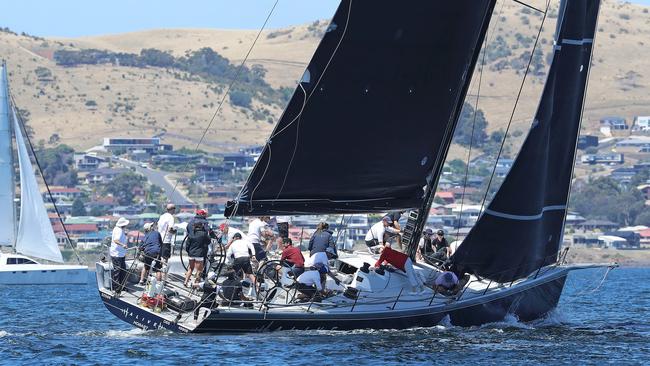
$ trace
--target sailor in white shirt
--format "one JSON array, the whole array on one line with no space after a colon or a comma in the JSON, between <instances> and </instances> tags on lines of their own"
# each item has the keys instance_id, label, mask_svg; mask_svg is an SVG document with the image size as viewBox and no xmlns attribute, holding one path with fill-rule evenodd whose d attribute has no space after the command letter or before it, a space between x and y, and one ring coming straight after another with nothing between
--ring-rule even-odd
<instances>
[{"instance_id":1,"label":"sailor in white shirt","mask_svg":"<svg viewBox=\"0 0 650 366\"><path fill-rule=\"evenodd\" d=\"M268 228L267 223L271 218L267 216L263 216L258 218L257 218L250 222L248 230L248 238L255 248L256 250L255 256L258 261L260 261L266 258L265 244L265 240L267 236L272 236L272 232Z\"/></svg>"},{"instance_id":2,"label":"sailor in white shirt","mask_svg":"<svg viewBox=\"0 0 650 366\"><path fill-rule=\"evenodd\" d=\"M113 267L112 276L112 287L118 297L124 286L127 272L125 258L128 245L125 227L129 224L129 220L123 217L120 217L116 224L115 228L113 229L110 250L110 255Z\"/></svg>"},{"instance_id":3,"label":"sailor in white shirt","mask_svg":"<svg viewBox=\"0 0 650 366\"><path fill-rule=\"evenodd\" d=\"M233 269L236 272L243 271L254 284L255 282L255 275L254 277L250 259L250 255L255 255L256 251L254 247L250 241L246 239L243 239L241 234L237 233L233 236L234 241L230 245L226 253L226 258L234 258Z\"/></svg>"},{"instance_id":4,"label":"sailor in white shirt","mask_svg":"<svg viewBox=\"0 0 650 366\"><path fill-rule=\"evenodd\" d=\"M316 263L312 270L307 270L297 278L297 289L300 293L298 296L299 299L305 299L309 300L315 297L318 292L323 292L324 288L323 286L324 278L324 274L328 272L328 269L321 263Z\"/></svg>"},{"instance_id":5,"label":"sailor in white shirt","mask_svg":"<svg viewBox=\"0 0 650 366\"><path fill-rule=\"evenodd\" d=\"M243 239L246 235L240 230L236 228L228 226L230 224L223 222L225 223L220 224L219 229L222 235L221 239L221 243L225 245L227 250L234 240L234 234L240 234Z\"/></svg>"},{"instance_id":6,"label":"sailor in white shirt","mask_svg":"<svg viewBox=\"0 0 650 366\"><path fill-rule=\"evenodd\" d=\"M366 244L368 247L370 252L373 253L376 248L380 248L387 244L390 246L390 243L384 242L384 233L388 232L397 234L400 231L390 226L389 226L392 222L391 218L387 216L384 216L381 221L373 225L367 233L365 239Z\"/></svg>"},{"instance_id":7,"label":"sailor in white shirt","mask_svg":"<svg viewBox=\"0 0 650 366\"><path fill-rule=\"evenodd\" d=\"M166 213L162 214L159 219L157 224L158 230L161 236L162 240L161 253L161 257L165 263L171 257L171 247L175 231L176 231L174 214L176 209L174 204L171 203L166 205Z\"/></svg>"}]
</instances>

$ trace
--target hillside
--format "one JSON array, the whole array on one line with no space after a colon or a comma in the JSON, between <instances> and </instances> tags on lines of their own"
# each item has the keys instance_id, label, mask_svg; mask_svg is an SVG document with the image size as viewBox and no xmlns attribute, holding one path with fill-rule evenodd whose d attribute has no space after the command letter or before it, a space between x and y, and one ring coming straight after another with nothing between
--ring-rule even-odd
<instances>
[{"instance_id":1,"label":"hillside","mask_svg":"<svg viewBox=\"0 0 650 366\"><path fill-rule=\"evenodd\" d=\"M238 66L254 38L257 31L189 29L172 30L155 30L132 33L70 39L45 39L0 32L0 56L8 61L12 91L21 109L29 111L29 122L37 140L54 143L62 142L77 148L87 148L101 143L101 136L149 136L163 133L164 142L176 145L194 147L214 113L226 86L169 69L152 67L140 68L107 64L64 67L54 62L54 52L62 50L98 49L137 54L146 47L166 51L178 57L208 46ZM587 101L584 126L587 131L596 131L599 117L607 115L623 116L630 120L636 115L650 114L650 74L650 52L645 44L650 34L650 15L645 7L606 0L602 7ZM498 3L488 37L490 44L483 73L479 105L489 121L488 132L504 128L510 115L528 55L542 16L511 1ZM266 71L264 79L272 88L292 87L303 72L328 22L322 21L264 33L251 54L246 66L261 65ZM233 106L227 97L226 104L215 120L202 148L208 150L232 150L241 144L262 144L282 110L281 104L266 104L255 98L250 109ZM533 73L528 78L511 131L526 131L539 98L557 14L556 10L550 12L539 46L541 52L535 59ZM462 156L463 148L454 148L451 155ZM477 91L477 76L469 93ZM469 96L468 101L475 104L475 97Z\"/></svg>"}]
</instances>

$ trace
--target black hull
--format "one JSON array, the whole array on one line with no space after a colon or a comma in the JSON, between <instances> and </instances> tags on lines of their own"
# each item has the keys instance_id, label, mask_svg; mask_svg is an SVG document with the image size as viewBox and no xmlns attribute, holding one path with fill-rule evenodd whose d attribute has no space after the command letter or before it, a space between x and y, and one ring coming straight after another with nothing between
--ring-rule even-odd
<instances>
[{"instance_id":1,"label":"black hull","mask_svg":"<svg viewBox=\"0 0 650 366\"><path fill-rule=\"evenodd\" d=\"M183 333L219 333L260 332L282 330L308 330L401 329L416 327L432 327L439 323L445 316L449 315L451 324L458 326L474 326L503 320L508 315L515 315L520 321L529 321L541 318L556 307L563 289L567 273L563 272L558 276L541 283L513 286L514 291L504 296L487 296L483 298L460 301L450 306L444 307L438 306L429 308L412 310L395 310L378 313L365 313L361 312L318 314L303 312L266 313L262 311L254 312L243 310L213 309L206 319L192 329L186 328L147 310L112 296L104 292L100 292L103 301L108 310L123 321L145 330L162 329ZM183 314L184 319L189 315Z\"/></svg>"},{"instance_id":2,"label":"black hull","mask_svg":"<svg viewBox=\"0 0 650 366\"><path fill-rule=\"evenodd\" d=\"M452 325L465 327L472 326L476 326L501 321L508 315L514 315L521 321L526 322L542 318L557 306L566 280L566 272L564 275L539 285L524 290L511 295L475 305L470 306L449 312L450 320Z\"/></svg>"}]
</instances>

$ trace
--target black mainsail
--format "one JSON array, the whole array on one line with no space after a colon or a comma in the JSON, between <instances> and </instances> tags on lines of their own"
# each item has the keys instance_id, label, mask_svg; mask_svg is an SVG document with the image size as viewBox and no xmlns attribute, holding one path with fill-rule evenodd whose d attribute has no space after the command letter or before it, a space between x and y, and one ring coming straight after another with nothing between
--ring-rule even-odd
<instances>
[{"instance_id":1,"label":"black mainsail","mask_svg":"<svg viewBox=\"0 0 650 366\"><path fill-rule=\"evenodd\" d=\"M423 203L424 187L436 180L444 160L496 0L416 1L399 2L343 0L294 94L267 143L247 182L236 199L227 206L225 215L304 214L384 211L388 209L420 207Z\"/></svg>"},{"instance_id":2,"label":"black mainsail","mask_svg":"<svg viewBox=\"0 0 650 366\"><path fill-rule=\"evenodd\" d=\"M552 63L539 106L530 131L510 171L494 198L453 257L454 263L463 266L466 270L499 282L507 282L524 277L541 267L555 262L562 240L564 222L575 157L576 143L580 128L581 117L592 52L593 42L600 0L572 0L562 3Z\"/></svg>"}]
</instances>

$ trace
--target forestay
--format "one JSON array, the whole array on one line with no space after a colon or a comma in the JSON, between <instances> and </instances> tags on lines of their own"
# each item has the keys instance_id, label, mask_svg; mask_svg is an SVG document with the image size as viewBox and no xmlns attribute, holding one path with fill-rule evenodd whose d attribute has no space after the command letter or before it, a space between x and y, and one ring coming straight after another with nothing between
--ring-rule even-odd
<instances>
[{"instance_id":1,"label":"forestay","mask_svg":"<svg viewBox=\"0 0 650 366\"><path fill-rule=\"evenodd\" d=\"M248 180L235 201L229 203L225 215L370 212L384 211L388 209L421 207L423 201L424 187L438 176L452 137L456 122L494 5L494 0L418 1L375 1L343 0L325 34L287 107L269 139Z\"/></svg>"},{"instance_id":2,"label":"forestay","mask_svg":"<svg viewBox=\"0 0 650 366\"><path fill-rule=\"evenodd\" d=\"M14 197L15 185L13 177L13 162L11 136L11 128L9 114L8 79L7 80L6 68L3 63L0 67L0 207L2 207L2 215L0 215L0 246L13 246L15 242L15 220Z\"/></svg>"},{"instance_id":3,"label":"forestay","mask_svg":"<svg viewBox=\"0 0 650 366\"><path fill-rule=\"evenodd\" d=\"M15 112L12 108L14 122L16 142L18 153L20 172L21 193L20 216L16 245L16 251L23 254L57 262L64 262L41 196L36 178L19 124Z\"/></svg>"},{"instance_id":4,"label":"forestay","mask_svg":"<svg viewBox=\"0 0 650 366\"><path fill-rule=\"evenodd\" d=\"M469 271L500 282L511 281L528 275L542 266L555 262L562 239L564 221L576 150L576 142L580 127L582 109L591 58L593 42L599 6L599 0L568 0L560 10L560 15L553 60L538 109L530 131L509 173L492 201L455 254L452 260Z\"/></svg>"}]
</instances>

